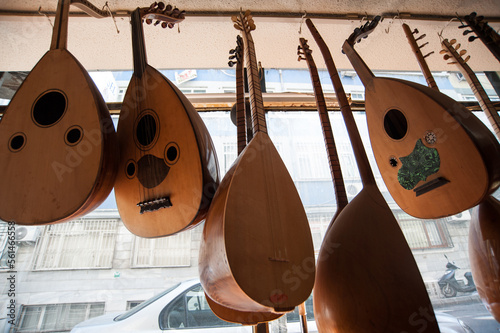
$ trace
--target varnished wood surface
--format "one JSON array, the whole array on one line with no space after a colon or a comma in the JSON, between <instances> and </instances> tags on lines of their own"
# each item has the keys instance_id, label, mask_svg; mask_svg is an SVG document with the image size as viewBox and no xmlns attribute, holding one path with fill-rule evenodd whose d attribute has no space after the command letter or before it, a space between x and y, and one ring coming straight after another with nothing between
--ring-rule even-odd
<instances>
[{"instance_id":1,"label":"varnished wood surface","mask_svg":"<svg viewBox=\"0 0 500 333\"><path fill-rule=\"evenodd\" d=\"M410 249L392 213L375 184L364 185L362 190L344 209L326 233L318 259L316 280L314 290L315 320L321 333L334 332L419 332L423 328L412 320L424 312L426 317L417 317L426 320L426 332L439 332L429 297Z\"/></svg>"},{"instance_id":2,"label":"varnished wood surface","mask_svg":"<svg viewBox=\"0 0 500 333\"><path fill-rule=\"evenodd\" d=\"M306 216L294 185L282 161L267 134L258 132L235 162L222 181L211 206L205 224L200 251L199 272L203 287L212 300L227 307L241 311L264 312L274 311L278 312L289 311L307 299L314 283L314 252L308 224L304 223ZM294 272L294 268L303 271L299 276Z\"/></svg>"},{"instance_id":3,"label":"varnished wood surface","mask_svg":"<svg viewBox=\"0 0 500 333\"><path fill-rule=\"evenodd\" d=\"M120 162L115 187L115 194L118 208L124 224L133 233L142 237L157 237L172 234L193 226L202 221L208 209L218 183L218 170L214 147L207 130L201 119L192 106L168 80L151 66L147 66L141 78L133 76L125 97L117 131L120 145ZM129 177L126 171L127 165L132 161L136 163L146 154L154 156L164 161L169 170L167 175L158 186L150 189L143 187L137 176ZM153 145L146 150L142 150L137 146L135 133L137 121L145 113L154 113L158 119L157 139ZM137 203L163 197L169 197L172 203L171 207L141 214ZM166 148L173 145L177 146L178 158L173 164L166 156ZM144 88L147 83L147 96L138 100L136 93ZM157 171L152 168L143 172L153 174Z\"/></svg>"},{"instance_id":4,"label":"varnished wood surface","mask_svg":"<svg viewBox=\"0 0 500 333\"><path fill-rule=\"evenodd\" d=\"M308 220L303 206L292 179L267 133L267 127L258 77L255 50L250 32L255 27L248 12L233 18L235 27L243 32L246 62L249 73L250 102L252 113L254 136L226 174L214 198L206 220L200 249L199 264L200 279L204 289L211 299L225 307L244 312L288 312L306 300L311 293L314 282L315 267L314 250ZM294 269L306 270L298 277Z\"/></svg>"},{"instance_id":5,"label":"varnished wood surface","mask_svg":"<svg viewBox=\"0 0 500 333\"><path fill-rule=\"evenodd\" d=\"M321 50L341 106L342 113L360 172L363 188L359 194L345 207L331 224L325 235L318 255L314 295L315 318L319 332L419 332L423 328L415 326L410 318L420 311L424 311L426 318L425 332L439 332L432 307L426 289L415 261L398 224L377 186L366 155L359 133L328 47L310 20L305 20Z\"/></svg>"},{"instance_id":6,"label":"varnished wood surface","mask_svg":"<svg viewBox=\"0 0 500 333\"><path fill-rule=\"evenodd\" d=\"M74 57L66 49L57 49L48 52L33 69L13 98L0 124L0 163L2 190L0 196L0 219L7 221L14 221L19 224L42 224L59 222L82 215L94 208L107 197L112 188L116 169L116 145L114 128L104 101L87 73ZM67 108L64 114L58 122L48 127L38 126L32 119L32 109L35 102L43 93L51 90L58 91L66 96ZM65 133L74 126L79 126L84 134L82 139L77 145L68 145L65 141ZM16 153L9 149L9 139L17 133L25 133L25 147Z\"/></svg>"},{"instance_id":7,"label":"varnished wood surface","mask_svg":"<svg viewBox=\"0 0 500 333\"><path fill-rule=\"evenodd\" d=\"M450 98L430 88L411 82L396 79L375 77L347 41L343 48L361 77L365 86L366 110L369 133L377 164L387 187L397 204L408 214L421 218L435 218L452 215L475 206L487 195L498 187L499 173L499 160L494 156L498 156L499 147L497 141L481 121ZM440 157L439 171L418 182L417 187L441 176L450 182L417 197L414 191L403 188L398 181L398 173L402 165L401 158L411 154L419 138L427 148L436 148ZM401 111L407 120L408 130L402 139L393 139L384 131L384 117L391 108ZM433 144L425 143L425 136L430 130L438 140ZM389 162L393 157L399 164L395 168Z\"/></svg>"},{"instance_id":8,"label":"varnished wood surface","mask_svg":"<svg viewBox=\"0 0 500 333\"><path fill-rule=\"evenodd\" d=\"M206 298L209 305L211 309L216 316L225 321L235 323L239 323L243 325L250 325L254 326L262 323L266 323L270 321L275 320L284 315L283 313L263 312L248 312L235 310L221 305L213 300L205 293Z\"/></svg>"},{"instance_id":9,"label":"varnished wood surface","mask_svg":"<svg viewBox=\"0 0 500 333\"><path fill-rule=\"evenodd\" d=\"M490 196L479 205L472 210L469 234L469 256L473 278L477 288L478 294L488 310L494 317L498 321L500 321L500 224L500 202L495 198Z\"/></svg>"}]
</instances>

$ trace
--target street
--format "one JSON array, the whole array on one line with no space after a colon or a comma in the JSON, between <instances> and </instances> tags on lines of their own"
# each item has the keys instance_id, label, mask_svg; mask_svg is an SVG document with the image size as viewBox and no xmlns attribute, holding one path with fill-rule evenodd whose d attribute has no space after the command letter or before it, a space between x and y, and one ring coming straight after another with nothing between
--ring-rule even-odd
<instances>
[{"instance_id":1,"label":"street","mask_svg":"<svg viewBox=\"0 0 500 333\"><path fill-rule=\"evenodd\" d=\"M445 312L459 318L473 329L475 333L496 333L500 332L500 323L498 323L486 309L482 303L478 302L471 302L473 303L459 304L450 304L440 307L435 307L435 311Z\"/></svg>"}]
</instances>

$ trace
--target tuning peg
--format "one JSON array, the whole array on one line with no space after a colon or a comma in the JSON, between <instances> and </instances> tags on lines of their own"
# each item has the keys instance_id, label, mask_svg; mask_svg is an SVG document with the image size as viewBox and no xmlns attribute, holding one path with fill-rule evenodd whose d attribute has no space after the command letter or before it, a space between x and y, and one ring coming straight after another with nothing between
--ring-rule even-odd
<instances>
[{"instance_id":1,"label":"tuning peg","mask_svg":"<svg viewBox=\"0 0 500 333\"><path fill-rule=\"evenodd\" d=\"M468 34L474 32L471 30L466 30L462 32L464 33L463 34L464 36Z\"/></svg>"},{"instance_id":2,"label":"tuning peg","mask_svg":"<svg viewBox=\"0 0 500 333\"><path fill-rule=\"evenodd\" d=\"M456 51L457 50L461 47L461 44L459 43L454 47Z\"/></svg>"},{"instance_id":3,"label":"tuning peg","mask_svg":"<svg viewBox=\"0 0 500 333\"><path fill-rule=\"evenodd\" d=\"M159 10L163 10L165 8L165 4L162 2L158 2L158 6L157 6Z\"/></svg>"},{"instance_id":4,"label":"tuning peg","mask_svg":"<svg viewBox=\"0 0 500 333\"><path fill-rule=\"evenodd\" d=\"M482 14L481 16L477 16L476 18L477 22L483 21L484 20L484 16Z\"/></svg>"},{"instance_id":5,"label":"tuning peg","mask_svg":"<svg viewBox=\"0 0 500 333\"><path fill-rule=\"evenodd\" d=\"M152 22L152 19L146 19L145 21L149 26Z\"/></svg>"},{"instance_id":6,"label":"tuning peg","mask_svg":"<svg viewBox=\"0 0 500 333\"><path fill-rule=\"evenodd\" d=\"M238 58L237 57L236 55L232 55L227 58L231 60Z\"/></svg>"},{"instance_id":7,"label":"tuning peg","mask_svg":"<svg viewBox=\"0 0 500 333\"><path fill-rule=\"evenodd\" d=\"M464 28L469 27L469 25L463 24L458 27L460 29Z\"/></svg>"},{"instance_id":8,"label":"tuning peg","mask_svg":"<svg viewBox=\"0 0 500 333\"><path fill-rule=\"evenodd\" d=\"M426 37L426 34L424 34L422 35L415 40L417 41Z\"/></svg>"},{"instance_id":9,"label":"tuning peg","mask_svg":"<svg viewBox=\"0 0 500 333\"><path fill-rule=\"evenodd\" d=\"M153 2L155 3L152 3L148 9L148 11L153 11L156 6L157 6L157 2Z\"/></svg>"},{"instance_id":10,"label":"tuning peg","mask_svg":"<svg viewBox=\"0 0 500 333\"><path fill-rule=\"evenodd\" d=\"M449 59L453 57L447 54L446 53L443 57L444 60L448 60Z\"/></svg>"},{"instance_id":11,"label":"tuning peg","mask_svg":"<svg viewBox=\"0 0 500 333\"><path fill-rule=\"evenodd\" d=\"M446 63L448 64L457 64L457 62L455 61L451 62Z\"/></svg>"},{"instance_id":12,"label":"tuning peg","mask_svg":"<svg viewBox=\"0 0 500 333\"><path fill-rule=\"evenodd\" d=\"M462 50L461 50L459 54L461 55L459 56L462 56L466 54L467 52L468 51L464 49Z\"/></svg>"},{"instance_id":13,"label":"tuning peg","mask_svg":"<svg viewBox=\"0 0 500 333\"><path fill-rule=\"evenodd\" d=\"M470 59L470 55L468 55L464 60L464 62L466 62Z\"/></svg>"},{"instance_id":14,"label":"tuning peg","mask_svg":"<svg viewBox=\"0 0 500 333\"><path fill-rule=\"evenodd\" d=\"M304 60L308 60L304 57L300 56L298 57L298 61Z\"/></svg>"},{"instance_id":15,"label":"tuning peg","mask_svg":"<svg viewBox=\"0 0 500 333\"><path fill-rule=\"evenodd\" d=\"M422 48L429 44L429 42L425 42L425 43L418 47L421 48Z\"/></svg>"},{"instance_id":16,"label":"tuning peg","mask_svg":"<svg viewBox=\"0 0 500 333\"><path fill-rule=\"evenodd\" d=\"M450 45L452 45L456 43L456 39L453 39L449 41Z\"/></svg>"},{"instance_id":17,"label":"tuning peg","mask_svg":"<svg viewBox=\"0 0 500 333\"><path fill-rule=\"evenodd\" d=\"M441 51L440 49L440 54L444 54L448 52L448 50L446 49L442 49Z\"/></svg>"},{"instance_id":18,"label":"tuning peg","mask_svg":"<svg viewBox=\"0 0 500 333\"><path fill-rule=\"evenodd\" d=\"M162 21L158 20L154 23L154 26L157 26L159 23L160 25L160 22Z\"/></svg>"},{"instance_id":19,"label":"tuning peg","mask_svg":"<svg viewBox=\"0 0 500 333\"><path fill-rule=\"evenodd\" d=\"M476 39L480 37L475 36L470 36L468 39L469 42L472 42Z\"/></svg>"},{"instance_id":20,"label":"tuning peg","mask_svg":"<svg viewBox=\"0 0 500 333\"><path fill-rule=\"evenodd\" d=\"M433 51L432 51L427 54L422 57L425 58L429 56L435 52Z\"/></svg>"},{"instance_id":21,"label":"tuning peg","mask_svg":"<svg viewBox=\"0 0 500 333\"><path fill-rule=\"evenodd\" d=\"M415 28L412 33L413 34L418 34L419 32L417 28Z\"/></svg>"},{"instance_id":22,"label":"tuning peg","mask_svg":"<svg viewBox=\"0 0 500 333\"><path fill-rule=\"evenodd\" d=\"M236 63L236 62L229 61L228 63L229 67L233 67Z\"/></svg>"},{"instance_id":23,"label":"tuning peg","mask_svg":"<svg viewBox=\"0 0 500 333\"><path fill-rule=\"evenodd\" d=\"M171 6L173 5L168 4L165 9L165 11L171 11L173 7Z\"/></svg>"},{"instance_id":24,"label":"tuning peg","mask_svg":"<svg viewBox=\"0 0 500 333\"><path fill-rule=\"evenodd\" d=\"M161 27L165 29L166 28L168 27L168 23L166 22L162 22L161 25Z\"/></svg>"}]
</instances>

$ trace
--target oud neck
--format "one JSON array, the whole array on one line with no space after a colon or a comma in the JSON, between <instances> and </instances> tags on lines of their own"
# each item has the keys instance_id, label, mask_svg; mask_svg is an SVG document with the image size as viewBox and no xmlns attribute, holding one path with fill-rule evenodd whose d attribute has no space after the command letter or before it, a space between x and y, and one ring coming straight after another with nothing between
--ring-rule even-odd
<instances>
[{"instance_id":1,"label":"oud neck","mask_svg":"<svg viewBox=\"0 0 500 333\"><path fill-rule=\"evenodd\" d=\"M140 8L138 8L132 12L131 17L132 44L133 50L134 73L137 77L141 77L145 70L147 65L146 51L144 39L144 35L141 15Z\"/></svg>"},{"instance_id":2,"label":"oud neck","mask_svg":"<svg viewBox=\"0 0 500 333\"><path fill-rule=\"evenodd\" d=\"M247 140L246 131L245 110L244 81L244 68L241 60L237 62L236 69L236 114L237 132L237 136L238 156L246 146Z\"/></svg>"},{"instance_id":3,"label":"oud neck","mask_svg":"<svg viewBox=\"0 0 500 333\"><path fill-rule=\"evenodd\" d=\"M357 163L363 185L376 184L376 182L372 171L356 124L349 103L332 57L328 47L313 24L311 20L307 19L306 23L319 47L325 61L326 66L333 84L340 106L341 111L348 133L349 137ZM369 73L373 76L368 68ZM357 57L361 60L361 59L358 55Z\"/></svg>"},{"instance_id":4,"label":"oud neck","mask_svg":"<svg viewBox=\"0 0 500 333\"><path fill-rule=\"evenodd\" d=\"M250 102L252 113L252 125L254 134L261 132L267 133L267 128L263 103L262 94L259 75L254 44L250 31L242 30L245 50L245 62L247 70ZM246 19L243 14L239 14L242 21Z\"/></svg>"},{"instance_id":5,"label":"oud neck","mask_svg":"<svg viewBox=\"0 0 500 333\"><path fill-rule=\"evenodd\" d=\"M331 125L321 84L316 66L313 57L304 50L305 55L311 78L313 85L314 93L322 127L325 145L326 147L331 174L334 184L337 206L337 212L340 212L348 203L347 196L342 174L338 155Z\"/></svg>"},{"instance_id":6,"label":"oud neck","mask_svg":"<svg viewBox=\"0 0 500 333\"><path fill-rule=\"evenodd\" d=\"M423 56L419 46L418 45L409 26L405 23L403 23L402 26L412 50L416 57L422 72L426 80L428 86L433 89L440 91L428 66L424 56Z\"/></svg>"},{"instance_id":7,"label":"oud neck","mask_svg":"<svg viewBox=\"0 0 500 333\"><path fill-rule=\"evenodd\" d=\"M52 39L51 43L50 50L61 49L67 49L68 22L69 14L69 9L71 2L70 0L59 0L56 13L56 17L53 29Z\"/></svg>"},{"instance_id":8,"label":"oud neck","mask_svg":"<svg viewBox=\"0 0 500 333\"><path fill-rule=\"evenodd\" d=\"M346 40L343 45L342 49L349 59L357 74L361 80L365 88L371 85L373 81L374 75L364 61L354 49L352 45Z\"/></svg>"}]
</instances>

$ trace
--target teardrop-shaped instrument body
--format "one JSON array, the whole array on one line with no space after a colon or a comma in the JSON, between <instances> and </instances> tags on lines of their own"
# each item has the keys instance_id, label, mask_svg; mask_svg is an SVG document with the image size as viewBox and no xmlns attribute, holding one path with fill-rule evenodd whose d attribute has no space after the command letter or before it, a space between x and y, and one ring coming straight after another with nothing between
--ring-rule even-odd
<instances>
[{"instance_id":1,"label":"teardrop-shaped instrument body","mask_svg":"<svg viewBox=\"0 0 500 333\"><path fill-rule=\"evenodd\" d=\"M125 225L133 233L142 237L156 237L169 235L194 226L204 218L218 184L218 165L212 140L201 118L190 102L185 97L171 82L155 69L147 65L141 77L133 75L125 96L117 130L120 148L120 160L115 187L115 193L118 209Z\"/></svg>"},{"instance_id":2,"label":"teardrop-shaped instrument body","mask_svg":"<svg viewBox=\"0 0 500 333\"><path fill-rule=\"evenodd\" d=\"M12 99L0 124L0 181L2 188L0 195L0 219L7 221L13 221L19 224L30 225L60 222L82 215L98 206L108 195L112 188L116 171L116 134L106 105L88 73L71 53L64 48L48 51L32 70Z\"/></svg>"},{"instance_id":3,"label":"teardrop-shaped instrument body","mask_svg":"<svg viewBox=\"0 0 500 333\"><path fill-rule=\"evenodd\" d=\"M226 307L242 311L261 312L278 312L291 311L295 306L304 302L309 296L314 283L315 269L315 260L312 239L303 207L292 179L267 133L257 132L252 140L239 156L223 179L215 197L205 223L200 253L199 267L200 277L204 290L210 295L217 295L212 300Z\"/></svg>"},{"instance_id":4,"label":"teardrop-shaped instrument body","mask_svg":"<svg viewBox=\"0 0 500 333\"><path fill-rule=\"evenodd\" d=\"M472 275L479 295L483 303L496 320L500 321L500 216L500 200L490 196L472 210L469 234L469 255L471 266Z\"/></svg>"}]
</instances>

